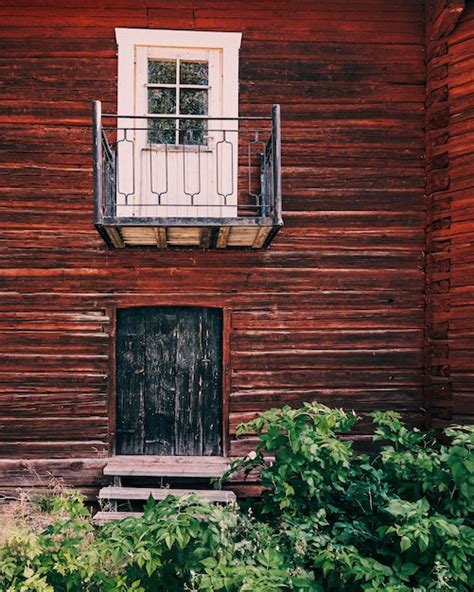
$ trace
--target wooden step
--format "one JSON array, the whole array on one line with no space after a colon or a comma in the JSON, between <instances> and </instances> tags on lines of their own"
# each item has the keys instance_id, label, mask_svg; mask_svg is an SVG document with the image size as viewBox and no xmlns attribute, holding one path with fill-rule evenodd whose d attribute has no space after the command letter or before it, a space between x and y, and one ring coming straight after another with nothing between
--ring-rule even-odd
<instances>
[{"instance_id":1,"label":"wooden step","mask_svg":"<svg viewBox=\"0 0 474 592\"><path fill-rule=\"evenodd\" d=\"M132 517L138 518L143 516L143 512L130 512L108 511L100 511L95 514L92 519L93 523L99 525L114 520L120 520L125 518Z\"/></svg>"},{"instance_id":2,"label":"wooden step","mask_svg":"<svg viewBox=\"0 0 474 592\"><path fill-rule=\"evenodd\" d=\"M133 456L122 455L111 458L104 469L104 475L109 476L176 477L176 478L185 477L210 479L219 477L230 467L230 459L222 457L184 456Z\"/></svg>"},{"instance_id":3,"label":"wooden step","mask_svg":"<svg viewBox=\"0 0 474 592\"><path fill-rule=\"evenodd\" d=\"M236 500L236 496L232 491L218 490L204 490L182 489L160 488L119 487L108 486L101 489L99 493L99 499L118 500L147 500L151 496L156 500L162 500L171 495L178 497L184 497L193 493L203 500L214 503L228 503Z\"/></svg>"}]
</instances>

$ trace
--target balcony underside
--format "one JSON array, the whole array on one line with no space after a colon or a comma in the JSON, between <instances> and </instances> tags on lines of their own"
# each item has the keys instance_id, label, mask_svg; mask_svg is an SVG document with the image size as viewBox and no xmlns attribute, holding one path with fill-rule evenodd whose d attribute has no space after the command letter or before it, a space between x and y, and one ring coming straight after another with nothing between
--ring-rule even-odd
<instances>
[{"instance_id":1,"label":"balcony underside","mask_svg":"<svg viewBox=\"0 0 474 592\"><path fill-rule=\"evenodd\" d=\"M207 218L131 219L115 219L109 222L105 218L102 224L96 224L97 228L109 246L114 248L135 247L144 247L148 246L161 249L174 248L220 249L259 249L268 247L281 225L275 225L273 218L222 218Z\"/></svg>"}]
</instances>

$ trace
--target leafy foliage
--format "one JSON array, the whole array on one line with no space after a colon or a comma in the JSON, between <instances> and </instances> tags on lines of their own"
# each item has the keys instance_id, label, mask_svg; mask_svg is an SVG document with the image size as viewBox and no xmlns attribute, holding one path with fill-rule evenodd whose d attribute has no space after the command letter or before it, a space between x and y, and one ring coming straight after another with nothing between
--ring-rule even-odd
<instances>
[{"instance_id":1,"label":"leafy foliage","mask_svg":"<svg viewBox=\"0 0 474 592\"><path fill-rule=\"evenodd\" d=\"M474 538L472 519L474 492L473 427L454 427L445 431L445 443L441 443L430 434L408 429L396 413L373 413L372 418L376 427L374 439L382 444L372 455L357 452L347 436L358 419L354 414L310 403L299 409L270 410L239 429L239 434L256 433L259 439L256 449L245 458L234 462L230 472L259 470L265 490L262 497L238 506L212 506L192 496L181 500L170 496L161 502L147 501L143 518L128 518L95 529L81 500L77 496L45 505L58 511L58 520L39 533L17 531L0 550L0 589L6 592L98 592L211 591L240 592L308 591L387 592L470 591L474 584L472 569Z\"/></svg>"},{"instance_id":2,"label":"leafy foliage","mask_svg":"<svg viewBox=\"0 0 474 592\"><path fill-rule=\"evenodd\" d=\"M472 517L474 498L474 427L454 427L445 431L450 444L441 445L432 434L408 429L395 412L379 412L371 414L375 427L374 441L382 441L382 445L372 456L356 452L351 441L344 438L357 420L354 414L314 404L306 404L302 409L271 410L239 429L239 433L256 432L259 438L254 456L235 462L232 470L250 471L260 467L265 490L257 514L277 530L286 554L293 557L299 567L314 574L314 590L335 591L374 591L383 589L395 592L439 590L471 591L474 583L471 564L474 548Z\"/></svg>"}]
</instances>

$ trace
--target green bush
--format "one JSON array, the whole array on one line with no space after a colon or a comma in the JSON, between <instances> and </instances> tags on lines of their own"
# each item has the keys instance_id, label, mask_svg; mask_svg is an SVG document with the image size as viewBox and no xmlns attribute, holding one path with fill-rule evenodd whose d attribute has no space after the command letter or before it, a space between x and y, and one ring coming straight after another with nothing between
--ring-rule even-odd
<instances>
[{"instance_id":1,"label":"green bush","mask_svg":"<svg viewBox=\"0 0 474 592\"><path fill-rule=\"evenodd\" d=\"M240 506L219 507L201 502L194 496L179 500L170 496L160 503L148 500L143 518L129 518L97 528L93 526L81 499L77 495L55 503L61 516L40 533L17 531L0 550L0 590L7 592L122 592L171 592L178 591L273 592L277 590L371 592L471 591L474 586L472 567L474 540L472 517L474 493L474 428L460 427L446 429L444 445L431 434L405 428L396 413L372 413L379 448L370 456L356 451L347 435L358 419L355 415L309 403L300 409L271 410L239 429L239 434L258 433L257 449L244 459L234 462L230 472L259 470L265 490L261 498L248 500Z\"/></svg>"},{"instance_id":2,"label":"green bush","mask_svg":"<svg viewBox=\"0 0 474 592\"><path fill-rule=\"evenodd\" d=\"M244 472L260 467L265 491L259 504L258 516L278 532L285 555L292 557L294 565L314 575L313 591L373 591L400 592L438 590L469 591L473 589L472 559L474 548L472 517L474 498L474 427L449 428L444 433L450 444L441 445L432 434L407 429L400 420L400 416L392 412L370 414L376 427L374 439L383 443L371 456L356 452L350 440L344 438L357 420L356 415L308 403L301 409L271 410L239 429L239 433L256 432L259 438L255 456L236 463ZM272 462L265 462L264 455L273 457Z\"/></svg>"}]
</instances>

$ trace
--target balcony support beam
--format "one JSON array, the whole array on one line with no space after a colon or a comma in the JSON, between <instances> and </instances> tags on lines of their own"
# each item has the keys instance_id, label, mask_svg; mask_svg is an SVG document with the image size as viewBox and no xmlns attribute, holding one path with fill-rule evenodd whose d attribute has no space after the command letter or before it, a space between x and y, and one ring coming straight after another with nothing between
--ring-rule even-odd
<instances>
[{"instance_id":1,"label":"balcony support beam","mask_svg":"<svg viewBox=\"0 0 474 592\"><path fill-rule=\"evenodd\" d=\"M202 227L200 233L200 248L203 249L207 249L210 247L211 237L211 233L212 229L209 227Z\"/></svg>"},{"instance_id":2,"label":"balcony support beam","mask_svg":"<svg viewBox=\"0 0 474 592\"><path fill-rule=\"evenodd\" d=\"M221 249L225 249L227 245L228 238L230 233L230 227L228 226L222 226L219 230L216 243L216 248Z\"/></svg>"},{"instance_id":3,"label":"balcony support beam","mask_svg":"<svg viewBox=\"0 0 474 592\"><path fill-rule=\"evenodd\" d=\"M166 249L167 247L167 232L165 227L156 227L152 230L154 230L157 246L160 249Z\"/></svg>"},{"instance_id":4,"label":"balcony support beam","mask_svg":"<svg viewBox=\"0 0 474 592\"><path fill-rule=\"evenodd\" d=\"M253 242L252 247L253 249L257 249L262 248L266 240L271 229L272 228L266 227L261 227L258 231L256 236Z\"/></svg>"},{"instance_id":5,"label":"balcony support beam","mask_svg":"<svg viewBox=\"0 0 474 592\"><path fill-rule=\"evenodd\" d=\"M125 246L124 242L118 230L114 227L108 227L107 230L110 240L112 244L115 248L124 248Z\"/></svg>"}]
</instances>

